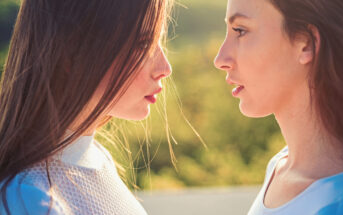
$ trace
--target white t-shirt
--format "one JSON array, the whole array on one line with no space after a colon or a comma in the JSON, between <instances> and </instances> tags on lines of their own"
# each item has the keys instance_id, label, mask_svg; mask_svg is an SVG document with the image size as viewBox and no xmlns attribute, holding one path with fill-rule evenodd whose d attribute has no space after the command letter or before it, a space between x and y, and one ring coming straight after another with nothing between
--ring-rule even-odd
<instances>
[{"instance_id":1,"label":"white t-shirt","mask_svg":"<svg viewBox=\"0 0 343 215\"><path fill-rule=\"evenodd\" d=\"M314 182L310 186L297 196L285 204L277 208L267 208L264 204L264 196L278 161L288 155L288 147L286 147L272 158L268 165L264 183L248 214L249 215L339 215L337 214L343 215L343 173L321 179Z\"/></svg>"}]
</instances>

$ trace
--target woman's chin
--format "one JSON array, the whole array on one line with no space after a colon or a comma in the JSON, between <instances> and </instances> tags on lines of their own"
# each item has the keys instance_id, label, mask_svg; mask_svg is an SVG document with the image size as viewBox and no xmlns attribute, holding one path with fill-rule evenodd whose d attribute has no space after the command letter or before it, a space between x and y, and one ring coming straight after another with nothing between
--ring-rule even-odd
<instances>
[{"instance_id":1,"label":"woman's chin","mask_svg":"<svg viewBox=\"0 0 343 215\"><path fill-rule=\"evenodd\" d=\"M251 118L260 118L268 116L271 114L270 112L266 111L266 108L258 107L255 106L250 104L251 105L245 104L245 103L241 101L239 105L240 112L245 116Z\"/></svg>"},{"instance_id":2,"label":"woman's chin","mask_svg":"<svg viewBox=\"0 0 343 215\"><path fill-rule=\"evenodd\" d=\"M150 111L149 111L145 113L140 114L142 115L138 115L136 116L131 118L130 120L137 121L145 120L150 114Z\"/></svg>"},{"instance_id":3,"label":"woman's chin","mask_svg":"<svg viewBox=\"0 0 343 215\"><path fill-rule=\"evenodd\" d=\"M150 105L147 106L147 107L141 110L136 112L131 119L131 120L138 121L146 119L150 114Z\"/></svg>"}]
</instances>

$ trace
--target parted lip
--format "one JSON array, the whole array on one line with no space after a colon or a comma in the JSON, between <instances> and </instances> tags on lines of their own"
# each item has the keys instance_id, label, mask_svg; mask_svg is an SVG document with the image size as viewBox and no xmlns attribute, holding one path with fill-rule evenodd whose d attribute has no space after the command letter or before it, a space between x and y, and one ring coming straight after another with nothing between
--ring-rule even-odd
<instances>
[{"instance_id":1,"label":"parted lip","mask_svg":"<svg viewBox=\"0 0 343 215\"><path fill-rule=\"evenodd\" d=\"M228 78L227 77L226 82L231 85L244 86L235 81L230 78Z\"/></svg>"}]
</instances>

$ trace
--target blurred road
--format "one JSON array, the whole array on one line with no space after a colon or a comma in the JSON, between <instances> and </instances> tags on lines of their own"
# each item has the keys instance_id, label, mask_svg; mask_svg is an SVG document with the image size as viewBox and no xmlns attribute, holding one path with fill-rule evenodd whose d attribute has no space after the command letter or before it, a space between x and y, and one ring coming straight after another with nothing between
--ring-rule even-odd
<instances>
[{"instance_id":1,"label":"blurred road","mask_svg":"<svg viewBox=\"0 0 343 215\"><path fill-rule=\"evenodd\" d=\"M258 192L260 187L233 187L231 188L207 189L194 189L178 191L155 191L139 192L137 195L149 215L225 215L246 215L250 207Z\"/></svg>"}]
</instances>

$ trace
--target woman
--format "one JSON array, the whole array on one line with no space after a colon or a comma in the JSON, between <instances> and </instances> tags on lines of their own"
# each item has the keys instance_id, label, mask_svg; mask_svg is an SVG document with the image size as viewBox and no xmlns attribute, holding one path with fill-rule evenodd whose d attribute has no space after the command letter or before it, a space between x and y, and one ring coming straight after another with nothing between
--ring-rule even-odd
<instances>
[{"instance_id":1,"label":"woman","mask_svg":"<svg viewBox=\"0 0 343 215\"><path fill-rule=\"evenodd\" d=\"M23 0L21 5L10 46L8 57L1 83L0 104L0 180L1 189L0 214L147 214L142 207L119 178L109 153L93 138L95 129L114 117L133 120L141 120L149 115L149 105L156 102L156 96L162 90L161 79L170 75L171 71L169 64L161 48L159 41L163 29L166 25L169 1L165 0L69 0L47 1Z\"/></svg>"},{"instance_id":2,"label":"woman","mask_svg":"<svg viewBox=\"0 0 343 215\"><path fill-rule=\"evenodd\" d=\"M215 60L216 67L227 72L227 83L238 86L232 91L233 96L240 99L239 107L242 113L249 117L262 117L273 114L281 128L282 133L288 145L269 162L263 186L250 210L249 215L270 214L284 215L295 214L343 214L343 78L343 2L339 0L229 0L226 14L227 28L227 36Z\"/></svg>"}]
</instances>

